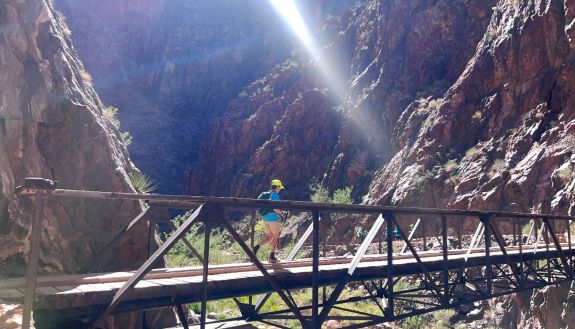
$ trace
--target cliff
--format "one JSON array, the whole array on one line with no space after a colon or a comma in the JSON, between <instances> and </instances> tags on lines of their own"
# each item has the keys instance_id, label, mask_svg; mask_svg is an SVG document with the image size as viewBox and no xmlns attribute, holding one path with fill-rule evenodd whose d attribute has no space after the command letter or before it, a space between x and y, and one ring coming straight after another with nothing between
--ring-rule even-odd
<instances>
[{"instance_id":1,"label":"cliff","mask_svg":"<svg viewBox=\"0 0 575 329\"><path fill-rule=\"evenodd\" d=\"M67 28L49 2L38 0L11 0L0 3L0 277L24 276L28 259L30 227L35 205L30 199L15 195L15 189L28 175L58 180L58 188L134 192L127 174L135 170L123 145L119 140L119 132L103 113L104 107L93 88L67 34ZM141 205L134 202L87 200L51 197L43 211L39 267L39 274L75 273L117 232L141 211ZM147 236L147 229L142 227L117 244L115 256L109 255L100 262L99 270L133 269L144 261L147 242L142 236ZM116 320L112 320L109 326L114 328Z\"/></svg>"}]
</instances>

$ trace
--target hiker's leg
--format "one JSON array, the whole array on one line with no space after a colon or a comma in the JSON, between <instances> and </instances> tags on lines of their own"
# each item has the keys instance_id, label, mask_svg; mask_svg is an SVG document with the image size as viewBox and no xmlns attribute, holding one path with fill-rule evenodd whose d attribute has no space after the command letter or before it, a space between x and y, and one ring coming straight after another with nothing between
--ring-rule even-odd
<instances>
[{"instance_id":1,"label":"hiker's leg","mask_svg":"<svg viewBox=\"0 0 575 329\"><path fill-rule=\"evenodd\" d=\"M273 222L269 222L269 226L272 233L272 237L270 242L272 246L272 252L276 252L275 251L277 247L279 237L281 230L281 224L278 220Z\"/></svg>"},{"instance_id":2,"label":"hiker's leg","mask_svg":"<svg viewBox=\"0 0 575 329\"><path fill-rule=\"evenodd\" d=\"M266 237L257 244L260 246L260 247L271 241L273 235L271 229L269 228L269 224L270 222L263 221L264 227L264 232Z\"/></svg>"}]
</instances>

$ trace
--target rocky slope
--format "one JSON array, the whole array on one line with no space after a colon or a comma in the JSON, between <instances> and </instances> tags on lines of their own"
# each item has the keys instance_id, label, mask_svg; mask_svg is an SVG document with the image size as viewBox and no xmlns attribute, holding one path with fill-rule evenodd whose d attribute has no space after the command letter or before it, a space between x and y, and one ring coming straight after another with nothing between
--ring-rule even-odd
<instances>
[{"instance_id":1,"label":"rocky slope","mask_svg":"<svg viewBox=\"0 0 575 329\"><path fill-rule=\"evenodd\" d=\"M33 176L58 180L58 187L62 188L133 192L127 173L134 170L125 148L118 140L119 132L103 114L103 106L90 83L85 80L86 74L65 32L67 28L55 13L50 2L38 0L8 0L0 3L0 277L23 276L28 258L30 229L34 206L33 200L15 194L15 187L23 182L24 177ZM141 205L134 202L105 201L57 198L51 197L44 209L39 264L39 273L75 273L106 243L113 232L117 232L141 211ZM109 256L101 262L100 270L133 269L144 261L147 242L140 237L148 234L144 226L118 244L115 256ZM127 323L120 319L110 321L110 328Z\"/></svg>"}]
</instances>

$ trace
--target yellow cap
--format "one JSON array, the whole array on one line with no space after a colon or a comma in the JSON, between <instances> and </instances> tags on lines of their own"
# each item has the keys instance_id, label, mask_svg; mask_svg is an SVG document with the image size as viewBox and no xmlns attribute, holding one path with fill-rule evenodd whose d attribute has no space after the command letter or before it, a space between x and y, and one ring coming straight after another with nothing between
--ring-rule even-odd
<instances>
[{"instance_id":1,"label":"yellow cap","mask_svg":"<svg viewBox=\"0 0 575 329\"><path fill-rule=\"evenodd\" d=\"M271 186L277 186L281 188L282 189L284 189L284 187L281 181L277 179L275 179L271 181Z\"/></svg>"}]
</instances>

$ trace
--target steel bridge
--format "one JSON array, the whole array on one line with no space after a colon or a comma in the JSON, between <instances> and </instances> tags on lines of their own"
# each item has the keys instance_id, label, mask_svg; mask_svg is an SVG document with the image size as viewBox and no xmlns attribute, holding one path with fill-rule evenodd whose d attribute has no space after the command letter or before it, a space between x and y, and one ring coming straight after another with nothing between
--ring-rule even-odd
<instances>
[{"instance_id":1,"label":"steel bridge","mask_svg":"<svg viewBox=\"0 0 575 329\"><path fill-rule=\"evenodd\" d=\"M53 181L29 177L16 192L34 200L35 215L33 219L30 254L27 277L0 281L0 299L24 302L24 329L29 327L32 310L37 323L50 323L46 328L99 328L108 316L120 313L175 309L184 329L189 327L184 304L201 303L200 328L206 328L207 301L233 297L241 314L236 320L256 321L282 328L293 327L294 320L302 328L319 328L327 320L336 320L346 328L361 328L526 290L557 284L574 278L574 268L571 229L572 216L488 211L409 208L365 205L344 205L306 202L106 192L58 189ZM147 207L109 241L81 271L86 274L45 277L37 277L37 261L43 208L47 198L90 198L146 201ZM253 229L250 246L243 240L249 240L232 226L229 214L271 207L307 213L311 223L284 261L277 263L261 262L253 252ZM148 225L150 246L154 230L160 221L172 226L168 209L193 210L156 251L134 272L89 274L91 270L116 243L137 225ZM330 215L368 216L369 232L352 256L325 257L325 237ZM245 254L247 263L210 265L210 235L216 227L225 230ZM177 269L153 267L178 241L182 241L202 265ZM186 233L197 223L203 225L204 252L199 253L186 238ZM285 307L279 310L269 310L265 304L273 293L278 295ZM352 304L372 302L378 312L365 312ZM161 312L153 319L144 321L144 328L155 328ZM296 301L295 294L299 290L308 295L307 302ZM306 258L297 258L303 247L307 248ZM344 293L348 287L357 294Z\"/></svg>"}]
</instances>

